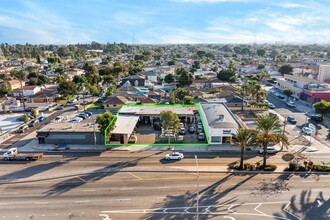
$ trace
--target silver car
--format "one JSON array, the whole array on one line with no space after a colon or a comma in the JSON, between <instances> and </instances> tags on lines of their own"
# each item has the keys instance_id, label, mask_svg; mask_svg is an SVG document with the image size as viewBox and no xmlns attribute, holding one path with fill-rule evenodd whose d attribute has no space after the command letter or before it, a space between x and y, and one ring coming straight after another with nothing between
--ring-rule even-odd
<instances>
[{"instance_id":1,"label":"silver car","mask_svg":"<svg viewBox=\"0 0 330 220\"><path fill-rule=\"evenodd\" d=\"M182 153L176 152L172 152L174 153L167 154L165 157L166 160L180 160L184 158L184 155Z\"/></svg>"}]
</instances>

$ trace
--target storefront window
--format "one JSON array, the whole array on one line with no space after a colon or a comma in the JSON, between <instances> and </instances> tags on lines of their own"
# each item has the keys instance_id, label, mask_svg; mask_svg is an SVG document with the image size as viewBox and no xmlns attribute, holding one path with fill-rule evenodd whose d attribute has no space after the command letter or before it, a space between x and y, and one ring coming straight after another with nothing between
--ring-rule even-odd
<instances>
[{"instance_id":1,"label":"storefront window","mask_svg":"<svg viewBox=\"0 0 330 220\"><path fill-rule=\"evenodd\" d=\"M221 143L221 141L222 137L220 136L212 136L211 138L211 142L214 143Z\"/></svg>"}]
</instances>

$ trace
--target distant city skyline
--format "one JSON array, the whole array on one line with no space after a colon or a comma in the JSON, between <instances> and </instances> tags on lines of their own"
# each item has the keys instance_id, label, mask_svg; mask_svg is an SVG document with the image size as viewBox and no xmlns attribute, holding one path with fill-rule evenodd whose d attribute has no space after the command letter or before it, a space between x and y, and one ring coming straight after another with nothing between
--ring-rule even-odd
<instances>
[{"instance_id":1,"label":"distant city skyline","mask_svg":"<svg viewBox=\"0 0 330 220\"><path fill-rule=\"evenodd\" d=\"M87 43L94 41L102 43L110 42L125 43L132 43L133 34L135 44L218 43L277 43L275 42L302 44L307 43L330 43L330 6L328 0L275 1L253 0L124 0L53 0L46 1L41 0L13 0L0 2L0 43L19 44L29 43L34 44L64 44Z\"/></svg>"}]
</instances>

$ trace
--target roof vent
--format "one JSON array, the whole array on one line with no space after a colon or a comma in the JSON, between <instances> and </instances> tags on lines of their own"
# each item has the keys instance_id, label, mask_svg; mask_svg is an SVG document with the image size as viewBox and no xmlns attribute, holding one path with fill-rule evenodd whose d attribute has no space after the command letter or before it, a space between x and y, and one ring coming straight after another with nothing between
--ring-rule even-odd
<instances>
[{"instance_id":1,"label":"roof vent","mask_svg":"<svg viewBox=\"0 0 330 220\"><path fill-rule=\"evenodd\" d=\"M223 120L224 119L224 115L222 114L219 115L219 120Z\"/></svg>"}]
</instances>

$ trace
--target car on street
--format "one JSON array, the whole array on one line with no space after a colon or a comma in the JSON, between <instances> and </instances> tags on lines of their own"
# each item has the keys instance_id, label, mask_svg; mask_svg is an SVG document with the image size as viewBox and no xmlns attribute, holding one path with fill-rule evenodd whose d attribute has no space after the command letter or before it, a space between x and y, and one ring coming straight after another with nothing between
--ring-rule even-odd
<instances>
[{"instance_id":1,"label":"car on street","mask_svg":"<svg viewBox=\"0 0 330 220\"><path fill-rule=\"evenodd\" d=\"M77 99L72 99L67 102L69 103L73 103L77 102Z\"/></svg>"},{"instance_id":2,"label":"car on street","mask_svg":"<svg viewBox=\"0 0 330 220\"><path fill-rule=\"evenodd\" d=\"M58 110L63 110L64 109L64 105L62 104L60 105L59 105L55 108Z\"/></svg>"},{"instance_id":3,"label":"car on street","mask_svg":"<svg viewBox=\"0 0 330 220\"><path fill-rule=\"evenodd\" d=\"M172 152L174 153L167 154L165 157L166 160L180 160L184 158L184 155L182 153L176 152Z\"/></svg>"},{"instance_id":4,"label":"car on street","mask_svg":"<svg viewBox=\"0 0 330 220\"><path fill-rule=\"evenodd\" d=\"M83 120L89 117L88 116L88 115L84 113L82 113L78 115L75 117L79 117L83 119Z\"/></svg>"},{"instance_id":5,"label":"car on street","mask_svg":"<svg viewBox=\"0 0 330 220\"><path fill-rule=\"evenodd\" d=\"M18 133L23 133L28 130L29 126L28 128L28 125L22 125L22 126L18 128L15 132Z\"/></svg>"},{"instance_id":6,"label":"car on street","mask_svg":"<svg viewBox=\"0 0 330 220\"><path fill-rule=\"evenodd\" d=\"M190 125L188 129L189 133L191 133L191 134L195 132L195 128L192 124L191 127Z\"/></svg>"},{"instance_id":7,"label":"car on street","mask_svg":"<svg viewBox=\"0 0 330 220\"><path fill-rule=\"evenodd\" d=\"M39 124L39 120L37 119L36 119L32 121L28 124L29 127L33 127Z\"/></svg>"},{"instance_id":8,"label":"car on street","mask_svg":"<svg viewBox=\"0 0 330 220\"><path fill-rule=\"evenodd\" d=\"M62 122L64 120L64 116L58 116L54 118L53 122Z\"/></svg>"},{"instance_id":9,"label":"car on street","mask_svg":"<svg viewBox=\"0 0 330 220\"><path fill-rule=\"evenodd\" d=\"M87 101L83 101L83 102L79 104L84 105L86 105L90 103Z\"/></svg>"},{"instance_id":10,"label":"car on street","mask_svg":"<svg viewBox=\"0 0 330 220\"><path fill-rule=\"evenodd\" d=\"M77 123L78 123L82 121L83 119L80 117L75 117L68 122Z\"/></svg>"},{"instance_id":11,"label":"car on street","mask_svg":"<svg viewBox=\"0 0 330 220\"><path fill-rule=\"evenodd\" d=\"M323 118L321 114L313 114L313 116L312 114L310 118L314 121L318 122L322 122L323 120Z\"/></svg>"},{"instance_id":12,"label":"car on street","mask_svg":"<svg viewBox=\"0 0 330 220\"><path fill-rule=\"evenodd\" d=\"M42 122L46 120L48 118L45 116L41 116L39 117L38 118L39 122Z\"/></svg>"},{"instance_id":13,"label":"car on street","mask_svg":"<svg viewBox=\"0 0 330 220\"><path fill-rule=\"evenodd\" d=\"M303 133L309 136L312 135L313 131L311 128L307 127L303 127L302 129Z\"/></svg>"},{"instance_id":14,"label":"car on street","mask_svg":"<svg viewBox=\"0 0 330 220\"><path fill-rule=\"evenodd\" d=\"M292 124L296 124L297 122L297 121L294 117L290 116L288 116L287 119L288 122Z\"/></svg>"},{"instance_id":15,"label":"car on street","mask_svg":"<svg viewBox=\"0 0 330 220\"><path fill-rule=\"evenodd\" d=\"M281 94L280 95L279 93L278 98L283 99L285 98L285 96Z\"/></svg>"},{"instance_id":16,"label":"car on street","mask_svg":"<svg viewBox=\"0 0 330 220\"><path fill-rule=\"evenodd\" d=\"M275 154L279 151L273 147L267 147L267 154ZM264 151L264 149L263 148L259 148L258 152L260 153L258 154L262 154Z\"/></svg>"},{"instance_id":17,"label":"car on street","mask_svg":"<svg viewBox=\"0 0 330 220\"><path fill-rule=\"evenodd\" d=\"M93 115L93 113L89 111L85 111L83 112L89 116Z\"/></svg>"},{"instance_id":18,"label":"car on street","mask_svg":"<svg viewBox=\"0 0 330 220\"><path fill-rule=\"evenodd\" d=\"M287 104L288 106L293 108L297 106L296 105L295 102L291 101L288 101Z\"/></svg>"}]
</instances>

